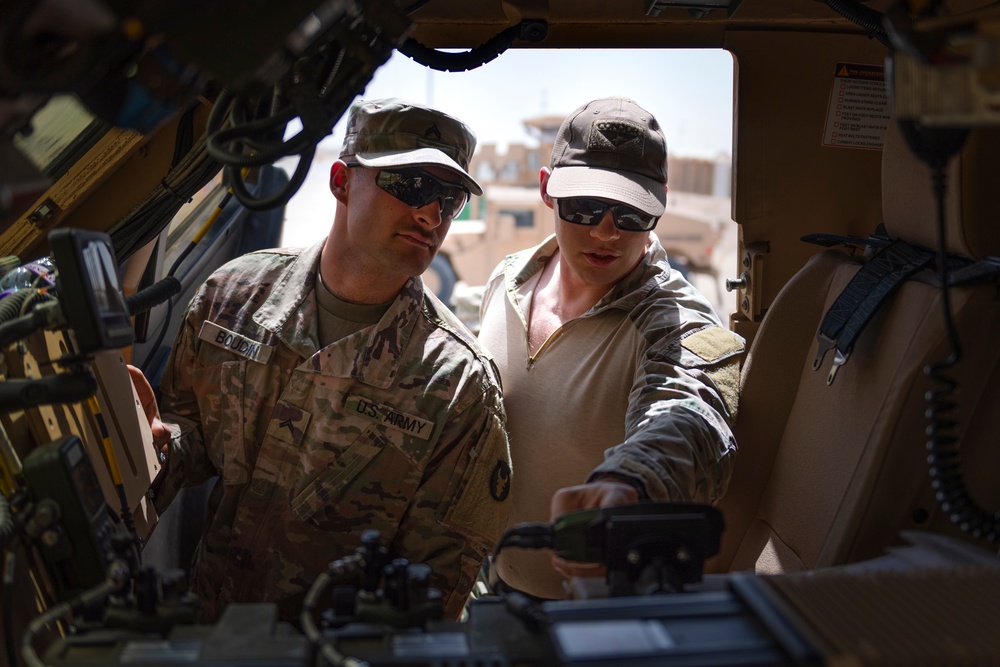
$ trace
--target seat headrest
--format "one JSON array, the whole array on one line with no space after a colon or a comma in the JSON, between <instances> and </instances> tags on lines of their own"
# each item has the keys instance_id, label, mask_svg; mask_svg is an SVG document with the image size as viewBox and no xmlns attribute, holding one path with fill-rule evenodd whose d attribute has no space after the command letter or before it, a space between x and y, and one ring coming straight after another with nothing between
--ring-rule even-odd
<instances>
[{"instance_id":1,"label":"seat headrest","mask_svg":"<svg viewBox=\"0 0 1000 667\"><path fill-rule=\"evenodd\" d=\"M978 259L1000 255L1000 187L994 175L1000 171L1000 128L984 127L973 130L969 135L960 153L951 160L948 169L946 216L947 251ZM882 201L883 221L891 237L936 250L938 243L936 203L934 198L930 168L910 150L896 122L890 121L884 144L882 158Z\"/></svg>"}]
</instances>

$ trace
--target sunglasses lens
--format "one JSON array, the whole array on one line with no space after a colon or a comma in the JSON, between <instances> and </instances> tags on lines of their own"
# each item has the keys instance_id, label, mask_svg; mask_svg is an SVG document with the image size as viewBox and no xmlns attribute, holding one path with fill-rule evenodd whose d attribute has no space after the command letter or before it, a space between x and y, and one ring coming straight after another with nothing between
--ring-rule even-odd
<instances>
[{"instance_id":1,"label":"sunglasses lens","mask_svg":"<svg viewBox=\"0 0 1000 667\"><path fill-rule=\"evenodd\" d=\"M420 205L421 195L419 188L415 187L414 180L409 170L400 170L396 171L380 170L377 179L377 183L380 188L413 208Z\"/></svg>"},{"instance_id":2,"label":"sunglasses lens","mask_svg":"<svg viewBox=\"0 0 1000 667\"><path fill-rule=\"evenodd\" d=\"M592 226L599 224L606 210L608 205L597 200L584 198L557 199L560 217L570 223Z\"/></svg>"},{"instance_id":3,"label":"sunglasses lens","mask_svg":"<svg viewBox=\"0 0 1000 667\"><path fill-rule=\"evenodd\" d=\"M615 224L619 229L626 231L648 231L654 229L659 217L647 214L624 204L617 204L613 205L599 200L587 198L568 198L557 200L560 217L568 222L582 225L595 226L599 224L609 207L612 211Z\"/></svg>"},{"instance_id":4,"label":"sunglasses lens","mask_svg":"<svg viewBox=\"0 0 1000 667\"><path fill-rule=\"evenodd\" d=\"M441 216L447 218L453 218L461 212L468 200L469 194L463 187L443 182L424 170L416 168L395 170L381 170L377 179L378 186L407 205L416 208L421 208L436 200L440 202Z\"/></svg>"},{"instance_id":5,"label":"sunglasses lens","mask_svg":"<svg viewBox=\"0 0 1000 667\"><path fill-rule=\"evenodd\" d=\"M648 231L654 228L658 220L658 218L629 207L620 206L615 208L615 220L618 227L623 230L630 231Z\"/></svg>"}]
</instances>

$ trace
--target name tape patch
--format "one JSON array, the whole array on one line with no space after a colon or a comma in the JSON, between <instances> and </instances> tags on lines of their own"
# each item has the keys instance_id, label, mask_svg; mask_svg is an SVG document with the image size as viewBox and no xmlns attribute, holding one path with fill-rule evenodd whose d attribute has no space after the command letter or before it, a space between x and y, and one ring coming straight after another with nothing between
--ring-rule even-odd
<instances>
[{"instance_id":1,"label":"name tape patch","mask_svg":"<svg viewBox=\"0 0 1000 667\"><path fill-rule=\"evenodd\" d=\"M259 363L267 363L274 349L274 345L267 345L226 329L213 322L205 321L202 326L199 335L199 339L228 350L238 355Z\"/></svg>"},{"instance_id":2,"label":"name tape patch","mask_svg":"<svg viewBox=\"0 0 1000 667\"><path fill-rule=\"evenodd\" d=\"M408 434L422 440L428 440L434 430L434 422L401 412L390 406L376 403L366 398L354 395L349 395L345 403L345 411L349 414L357 414L376 424L383 425Z\"/></svg>"}]
</instances>

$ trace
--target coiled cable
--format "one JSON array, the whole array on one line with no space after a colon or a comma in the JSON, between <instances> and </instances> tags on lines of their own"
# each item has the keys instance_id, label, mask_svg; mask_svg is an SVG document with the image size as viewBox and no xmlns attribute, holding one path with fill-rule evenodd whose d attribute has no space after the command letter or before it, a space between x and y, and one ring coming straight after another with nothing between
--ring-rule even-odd
<instances>
[{"instance_id":1,"label":"coiled cable","mask_svg":"<svg viewBox=\"0 0 1000 667\"><path fill-rule=\"evenodd\" d=\"M961 360L961 350L951 311L948 280L945 219L946 169L941 163L932 167L933 187L937 205L938 232L937 266L941 289L941 301L951 353L945 361L926 365L923 372L936 386L928 391L925 396L928 406L926 413L928 423L926 431L928 439L926 444L931 481L939 506L964 533L995 543L1000 542L1000 513L987 511L980 507L970 494L964 480L956 419L953 414L958 404L953 397L958 384L949 372Z\"/></svg>"},{"instance_id":2,"label":"coiled cable","mask_svg":"<svg viewBox=\"0 0 1000 667\"><path fill-rule=\"evenodd\" d=\"M466 52L455 53L441 51L428 47L410 37L396 48L399 52L420 64L439 71L454 72L466 71L477 68L494 59L511 47L514 41L518 39L530 42L542 42L547 35L547 22L539 19L527 19L507 28L491 38L481 45Z\"/></svg>"},{"instance_id":3,"label":"coiled cable","mask_svg":"<svg viewBox=\"0 0 1000 667\"><path fill-rule=\"evenodd\" d=\"M883 13L865 6L855 0L824 0L826 5L845 18L867 30L869 38L875 39L888 48L892 48L889 37L883 23Z\"/></svg>"}]
</instances>

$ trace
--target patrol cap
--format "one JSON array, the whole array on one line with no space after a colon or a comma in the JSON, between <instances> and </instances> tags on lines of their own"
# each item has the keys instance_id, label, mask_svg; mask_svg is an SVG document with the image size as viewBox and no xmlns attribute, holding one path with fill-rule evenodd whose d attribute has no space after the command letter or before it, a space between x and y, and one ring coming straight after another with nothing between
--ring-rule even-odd
<instances>
[{"instance_id":1,"label":"patrol cap","mask_svg":"<svg viewBox=\"0 0 1000 667\"><path fill-rule=\"evenodd\" d=\"M656 118L632 100L624 97L609 97L591 101L578 108L562 123L553 147L551 162L552 173L547 186L548 194L555 198L578 197L600 197L622 202L651 215L662 215L666 204L667 158L666 140Z\"/></svg>"},{"instance_id":2,"label":"patrol cap","mask_svg":"<svg viewBox=\"0 0 1000 667\"><path fill-rule=\"evenodd\" d=\"M467 171L476 143L475 134L465 123L443 112L395 98L376 100L357 100L350 109L341 157L351 155L363 166L372 168L437 165L448 169L456 174L463 185L476 195L483 195L483 189Z\"/></svg>"}]
</instances>

